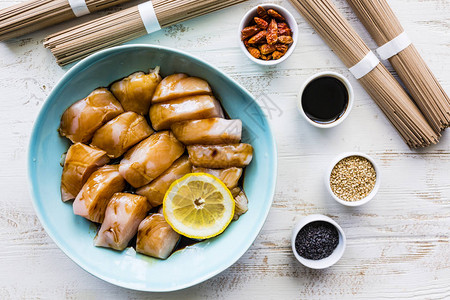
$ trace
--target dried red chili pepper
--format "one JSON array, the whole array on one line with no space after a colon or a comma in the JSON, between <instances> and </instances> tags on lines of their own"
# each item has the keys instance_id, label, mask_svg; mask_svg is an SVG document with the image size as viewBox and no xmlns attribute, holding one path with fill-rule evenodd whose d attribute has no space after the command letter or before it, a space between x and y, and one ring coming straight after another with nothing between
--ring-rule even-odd
<instances>
[{"instance_id":1,"label":"dried red chili pepper","mask_svg":"<svg viewBox=\"0 0 450 300\"><path fill-rule=\"evenodd\" d=\"M272 58L275 60L280 59L283 55L284 57L284 53L283 53L279 51L274 51L272 54Z\"/></svg>"},{"instance_id":2,"label":"dried red chili pepper","mask_svg":"<svg viewBox=\"0 0 450 300\"><path fill-rule=\"evenodd\" d=\"M268 22L267 23L264 19L257 17L255 17L254 20L258 27L264 30L267 29L268 25L269 25Z\"/></svg>"},{"instance_id":3,"label":"dried red chili pepper","mask_svg":"<svg viewBox=\"0 0 450 300\"><path fill-rule=\"evenodd\" d=\"M262 42L266 38L267 32L268 31L261 31L249 39L248 43L251 44L256 44Z\"/></svg>"},{"instance_id":4,"label":"dried red chili pepper","mask_svg":"<svg viewBox=\"0 0 450 300\"><path fill-rule=\"evenodd\" d=\"M293 40L291 36L281 36L279 37L278 38L278 42L282 43L283 44L289 44L293 43Z\"/></svg>"},{"instance_id":5,"label":"dried red chili pepper","mask_svg":"<svg viewBox=\"0 0 450 300\"><path fill-rule=\"evenodd\" d=\"M270 46L271 45L276 43L278 39L278 30L276 21L273 19L272 19L268 27L267 32L267 38L266 36L267 42Z\"/></svg>"},{"instance_id":6,"label":"dried red chili pepper","mask_svg":"<svg viewBox=\"0 0 450 300\"><path fill-rule=\"evenodd\" d=\"M278 35L281 36L286 35L290 36L292 35L292 31L286 23L279 23L277 24L278 28Z\"/></svg>"},{"instance_id":7,"label":"dried red chili pepper","mask_svg":"<svg viewBox=\"0 0 450 300\"><path fill-rule=\"evenodd\" d=\"M271 53L275 51L276 49L276 45L275 45L264 44L259 47L261 54L266 55Z\"/></svg>"},{"instance_id":8,"label":"dried red chili pepper","mask_svg":"<svg viewBox=\"0 0 450 300\"><path fill-rule=\"evenodd\" d=\"M268 16L267 12L262 6L258 6L257 9L257 13L260 18L266 18Z\"/></svg>"},{"instance_id":9,"label":"dried red chili pepper","mask_svg":"<svg viewBox=\"0 0 450 300\"><path fill-rule=\"evenodd\" d=\"M285 18L282 16L276 11L272 9L269 9L267 12L268 15L281 21L285 21Z\"/></svg>"},{"instance_id":10,"label":"dried red chili pepper","mask_svg":"<svg viewBox=\"0 0 450 300\"><path fill-rule=\"evenodd\" d=\"M284 54L286 53L289 47L287 45L283 44L276 44L275 47L276 50Z\"/></svg>"},{"instance_id":11,"label":"dried red chili pepper","mask_svg":"<svg viewBox=\"0 0 450 300\"><path fill-rule=\"evenodd\" d=\"M258 59L259 58L261 57L260 49L259 51L258 49L253 47L249 47L248 50L250 54L254 57Z\"/></svg>"},{"instance_id":12,"label":"dried red chili pepper","mask_svg":"<svg viewBox=\"0 0 450 300\"><path fill-rule=\"evenodd\" d=\"M256 25L252 26L249 26L244 28L241 32L241 40L244 40L254 35L260 31L261 29Z\"/></svg>"}]
</instances>

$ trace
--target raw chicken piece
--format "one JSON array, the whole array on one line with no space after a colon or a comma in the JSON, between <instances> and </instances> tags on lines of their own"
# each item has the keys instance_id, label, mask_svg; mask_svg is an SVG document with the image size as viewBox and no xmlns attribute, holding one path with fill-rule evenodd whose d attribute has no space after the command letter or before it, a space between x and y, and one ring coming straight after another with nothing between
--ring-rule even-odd
<instances>
[{"instance_id":1,"label":"raw chicken piece","mask_svg":"<svg viewBox=\"0 0 450 300\"><path fill-rule=\"evenodd\" d=\"M235 197L241 192L241 188L240 187L237 187L230 189L230 191L233 197Z\"/></svg>"},{"instance_id":2,"label":"raw chicken piece","mask_svg":"<svg viewBox=\"0 0 450 300\"><path fill-rule=\"evenodd\" d=\"M115 158L119 157L131 147L137 143L151 135L153 131L147 122L144 117L134 112L127 112L118 116L104 125L96 131L91 141L91 145L106 151L111 158Z\"/></svg>"},{"instance_id":3,"label":"raw chicken piece","mask_svg":"<svg viewBox=\"0 0 450 300\"><path fill-rule=\"evenodd\" d=\"M119 171L126 181L136 188L140 187L150 182L161 174L172 165L173 162L182 155L184 151L184 146L174 137L173 132L165 131L155 133L132 148L125 154L120 164Z\"/></svg>"},{"instance_id":4,"label":"raw chicken piece","mask_svg":"<svg viewBox=\"0 0 450 300\"><path fill-rule=\"evenodd\" d=\"M150 70L149 74L145 74L144 72L136 72L125 78L112 84L111 90L114 95L120 102L125 111L132 111L142 115L148 114L154 92L156 88L161 81L161 77L159 74L159 67L156 67L154 70Z\"/></svg>"},{"instance_id":5,"label":"raw chicken piece","mask_svg":"<svg viewBox=\"0 0 450 300\"><path fill-rule=\"evenodd\" d=\"M214 169L198 167L193 166L192 168L192 172L195 173L207 173L212 175L216 177L222 181L227 187L230 190L236 187L242 174L243 170L242 168L230 167L232 168L222 169Z\"/></svg>"},{"instance_id":6,"label":"raw chicken piece","mask_svg":"<svg viewBox=\"0 0 450 300\"><path fill-rule=\"evenodd\" d=\"M152 102L154 103L159 102L171 100L178 98L187 96L200 95L212 95L212 91L207 81L196 77L189 77L185 74L174 74L164 78L161 82L157 87L153 96Z\"/></svg>"},{"instance_id":7,"label":"raw chicken piece","mask_svg":"<svg viewBox=\"0 0 450 300\"><path fill-rule=\"evenodd\" d=\"M102 223L104 218L105 212L107 205L114 193L122 191L125 187L125 181L118 171L118 165L108 165L100 168L91 175L77 196L73 204L73 208L74 214L82 216L93 222Z\"/></svg>"},{"instance_id":8,"label":"raw chicken piece","mask_svg":"<svg viewBox=\"0 0 450 300\"><path fill-rule=\"evenodd\" d=\"M237 187L231 190L231 192L235 201L235 210L233 218L233 220L238 220L241 215L246 213L248 210L248 201L247 197L242 189L238 187Z\"/></svg>"},{"instance_id":9,"label":"raw chicken piece","mask_svg":"<svg viewBox=\"0 0 450 300\"><path fill-rule=\"evenodd\" d=\"M166 192L170 186L174 181L191 172L191 168L192 166L186 154L178 159L165 171L157 178L150 183L138 189L137 189L136 193L146 197L152 207L156 207L162 204L164 196Z\"/></svg>"},{"instance_id":10,"label":"raw chicken piece","mask_svg":"<svg viewBox=\"0 0 450 300\"><path fill-rule=\"evenodd\" d=\"M150 109L150 119L154 130L169 129L173 123L188 120L208 118L219 117L223 117L223 112L220 104L214 97L206 95L201 95L199 96L191 96L180 98L166 102L153 104Z\"/></svg>"},{"instance_id":11,"label":"raw chicken piece","mask_svg":"<svg viewBox=\"0 0 450 300\"><path fill-rule=\"evenodd\" d=\"M183 73L176 73L163 78L162 80L156 88L152 99L152 103L161 102L166 100L160 100L162 95L166 96L174 87L176 83L180 81L181 79L188 78L189 76Z\"/></svg>"},{"instance_id":12,"label":"raw chicken piece","mask_svg":"<svg viewBox=\"0 0 450 300\"><path fill-rule=\"evenodd\" d=\"M195 166L209 168L221 168L240 167L244 167L250 163L252 159L253 148L250 144L240 143L241 144L221 145L195 145L187 146L190 161Z\"/></svg>"},{"instance_id":13,"label":"raw chicken piece","mask_svg":"<svg viewBox=\"0 0 450 300\"><path fill-rule=\"evenodd\" d=\"M62 201L67 201L75 198L91 174L98 168L109 162L109 159L105 151L93 148L80 143L76 143L69 148L66 155L61 180L61 191Z\"/></svg>"},{"instance_id":14,"label":"raw chicken piece","mask_svg":"<svg viewBox=\"0 0 450 300\"><path fill-rule=\"evenodd\" d=\"M220 118L209 118L211 119L192 120L175 123L171 127L171 129L178 140L187 145L194 144L220 144L239 143L241 139L242 128L242 124L241 120L231 120Z\"/></svg>"},{"instance_id":15,"label":"raw chicken piece","mask_svg":"<svg viewBox=\"0 0 450 300\"><path fill-rule=\"evenodd\" d=\"M169 256L180 239L180 235L172 229L170 225L166 221L162 213L156 213L147 217L140 223L137 236L136 251L140 253L158 258L165 259Z\"/></svg>"},{"instance_id":16,"label":"raw chicken piece","mask_svg":"<svg viewBox=\"0 0 450 300\"><path fill-rule=\"evenodd\" d=\"M92 92L85 98L71 105L62 115L59 131L60 134L68 138L74 143L79 142L86 143L90 141L95 131L108 121L123 113L123 109L121 105L111 93L105 88L98 88Z\"/></svg>"},{"instance_id":17,"label":"raw chicken piece","mask_svg":"<svg viewBox=\"0 0 450 300\"><path fill-rule=\"evenodd\" d=\"M95 246L106 247L112 248L116 250L121 250L125 249L129 242L137 232L140 222L146 217L147 213L151 208L146 198L142 196L126 193L115 193L108 204L106 210L104 220L101 227L94 240Z\"/></svg>"}]
</instances>

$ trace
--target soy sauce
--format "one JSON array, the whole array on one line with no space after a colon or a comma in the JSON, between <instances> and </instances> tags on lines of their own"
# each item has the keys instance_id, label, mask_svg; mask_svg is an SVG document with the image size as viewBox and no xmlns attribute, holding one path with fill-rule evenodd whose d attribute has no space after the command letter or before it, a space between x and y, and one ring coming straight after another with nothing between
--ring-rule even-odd
<instances>
[{"instance_id":1,"label":"soy sauce","mask_svg":"<svg viewBox=\"0 0 450 300\"><path fill-rule=\"evenodd\" d=\"M191 246L200 242L202 241L200 240L193 239L183 236L182 235L179 241L173 251L172 254L177 251L180 250L182 250L189 246Z\"/></svg>"},{"instance_id":2,"label":"soy sauce","mask_svg":"<svg viewBox=\"0 0 450 300\"><path fill-rule=\"evenodd\" d=\"M303 110L310 119L315 122L324 124L331 123L339 119L345 112L348 105L349 97L347 89L341 81L332 77L320 77L310 82L306 87L303 92L301 101Z\"/></svg>"}]
</instances>

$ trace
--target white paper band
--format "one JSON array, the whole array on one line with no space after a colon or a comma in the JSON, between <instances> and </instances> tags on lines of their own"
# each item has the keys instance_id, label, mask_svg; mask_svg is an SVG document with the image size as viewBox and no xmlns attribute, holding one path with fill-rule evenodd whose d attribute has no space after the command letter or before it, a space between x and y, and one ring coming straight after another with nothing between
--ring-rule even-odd
<instances>
[{"instance_id":1,"label":"white paper band","mask_svg":"<svg viewBox=\"0 0 450 300\"><path fill-rule=\"evenodd\" d=\"M70 6L73 12L76 17L81 17L81 16L89 14L90 12L86 4L85 0L68 0Z\"/></svg>"},{"instance_id":2,"label":"white paper band","mask_svg":"<svg viewBox=\"0 0 450 300\"><path fill-rule=\"evenodd\" d=\"M406 48L411 44L411 41L406 33L407 32L402 32L402 33L390 41L379 47L376 51L382 60L386 60L397 54L402 51Z\"/></svg>"},{"instance_id":3,"label":"white paper band","mask_svg":"<svg viewBox=\"0 0 450 300\"><path fill-rule=\"evenodd\" d=\"M371 50L362 60L348 70L357 78L355 79L359 79L363 77L374 69L380 62L378 58L376 56Z\"/></svg>"},{"instance_id":4,"label":"white paper band","mask_svg":"<svg viewBox=\"0 0 450 300\"><path fill-rule=\"evenodd\" d=\"M147 33L151 33L160 30L161 28L154 9L153 5L151 1L149 1L138 5L138 8L141 18L146 29Z\"/></svg>"}]
</instances>

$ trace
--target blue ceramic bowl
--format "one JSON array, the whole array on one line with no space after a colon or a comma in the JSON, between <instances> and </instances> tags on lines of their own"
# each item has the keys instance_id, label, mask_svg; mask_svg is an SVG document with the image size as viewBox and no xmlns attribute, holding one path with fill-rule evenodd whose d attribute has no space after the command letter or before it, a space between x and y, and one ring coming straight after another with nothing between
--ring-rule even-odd
<instances>
[{"instance_id":1,"label":"blue ceramic bowl","mask_svg":"<svg viewBox=\"0 0 450 300\"><path fill-rule=\"evenodd\" d=\"M185 288L200 283L228 268L242 256L254 241L262 227L271 206L276 181L277 163L276 145L268 123L261 110L249 93L232 79L211 65L184 52L159 46L145 45L127 45L113 48L99 52L81 61L68 71L55 87L44 104L35 123L30 142L28 167L33 201L38 216L43 226L54 241L71 259L88 272L113 284L132 289L146 291L171 291ZM243 123L243 140L252 144L254 151L253 161L245 172L244 188L249 200L249 211L236 222L232 222L222 235L176 252L166 260L160 260L135 253L129 249L122 252L93 246L93 239L96 233L96 226L83 218L72 214L72 203L63 203L60 198L61 155L67 151L69 142L57 134L61 115L67 107L99 86L107 86L112 82L139 70L145 71L159 65L163 76L177 72L181 72L206 79L230 116L241 119Z\"/></svg>"}]
</instances>

